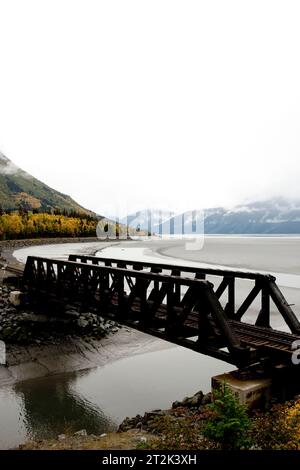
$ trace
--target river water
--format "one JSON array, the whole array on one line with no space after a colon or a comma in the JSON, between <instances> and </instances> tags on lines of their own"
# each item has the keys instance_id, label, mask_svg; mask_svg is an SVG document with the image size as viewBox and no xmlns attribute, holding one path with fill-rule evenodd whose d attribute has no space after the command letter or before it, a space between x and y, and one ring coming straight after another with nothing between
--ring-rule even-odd
<instances>
[{"instance_id":1,"label":"river water","mask_svg":"<svg viewBox=\"0 0 300 470\"><path fill-rule=\"evenodd\" d=\"M212 358L207 357L183 348L167 344L155 339L152 351L144 354L142 345L139 353L92 369L24 381L11 386L0 387L0 448L4 449L14 447L27 440L54 437L66 431L76 431L84 428L89 433L99 434L115 429L124 418L153 409L169 407L173 401L194 393L199 390L208 391L210 387L210 379L212 375L231 370L232 366ZM277 277L278 283L290 303L295 304L294 311L300 313L300 237L206 237L203 249L198 251L188 250L184 240L107 243L101 242L95 243L48 245L26 248L16 251L14 256L21 261L25 261L28 255L47 256L64 259L71 253L88 253L117 258L153 261L191 265L215 265L264 272L273 272ZM240 281L237 303L243 298L249 288L247 281ZM287 329L273 308L273 327ZM251 322L258 307L255 303L246 320Z\"/></svg>"}]
</instances>

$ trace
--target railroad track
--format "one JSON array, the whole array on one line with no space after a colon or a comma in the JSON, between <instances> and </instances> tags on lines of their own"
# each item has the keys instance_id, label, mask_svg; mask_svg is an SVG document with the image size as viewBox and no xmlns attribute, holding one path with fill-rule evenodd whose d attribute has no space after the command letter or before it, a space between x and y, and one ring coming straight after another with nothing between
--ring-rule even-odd
<instances>
[{"instance_id":1,"label":"railroad track","mask_svg":"<svg viewBox=\"0 0 300 470\"><path fill-rule=\"evenodd\" d=\"M272 328L262 327L235 320L227 320L230 326L243 345L252 347L256 349L261 349L265 348L284 353L293 354L292 343L297 340L300 341L300 336L293 334L277 330L273 330ZM198 321L198 314L195 312L189 315L189 324L196 332ZM213 321L211 326L215 329Z\"/></svg>"},{"instance_id":2,"label":"railroad track","mask_svg":"<svg viewBox=\"0 0 300 470\"><path fill-rule=\"evenodd\" d=\"M270 328L262 327L234 320L229 320L229 323L233 330L244 346L249 346L258 349L265 349L265 348L282 353L286 353L293 354L292 343L297 340L300 341L300 336L278 330L274 330ZM197 334L198 330L198 312L194 312L189 315L186 321L186 325ZM167 315L166 306L161 305L155 316L153 318L153 322L156 319L162 321L166 321ZM138 313L140 310L140 302L136 300L132 306L132 310ZM117 296L114 299L114 304L118 305ZM212 323L213 328L215 328L213 321Z\"/></svg>"},{"instance_id":3,"label":"railroad track","mask_svg":"<svg viewBox=\"0 0 300 470\"><path fill-rule=\"evenodd\" d=\"M18 276L22 276L23 275L24 269L23 268L12 265L6 264L2 264L1 268L3 271L7 271L14 274Z\"/></svg>"},{"instance_id":4,"label":"railroad track","mask_svg":"<svg viewBox=\"0 0 300 470\"><path fill-rule=\"evenodd\" d=\"M261 348L266 347L275 350L283 351L291 353L293 352L292 345L294 341L300 340L300 336L268 328L261 327L232 320L228 321L239 338L244 344L248 344L250 346Z\"/></svg>"}]
</instances>

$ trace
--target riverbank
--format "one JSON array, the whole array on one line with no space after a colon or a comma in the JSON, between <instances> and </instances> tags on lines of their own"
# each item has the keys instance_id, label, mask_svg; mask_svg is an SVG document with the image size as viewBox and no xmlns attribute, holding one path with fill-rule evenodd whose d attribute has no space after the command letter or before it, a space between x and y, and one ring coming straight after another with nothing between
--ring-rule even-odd
<instances>
[{"instance_id":1,"label":"riverbank","mask_svg":"<svg viewBox=\"0 0 300 470\"><path fill-rule=\"evenodd\" d=\"M0 387L22 381L44 376L82 370L104 365L125 357L157 349L157 340L152 337L128 328L121 328L114 322L103 318L91 312L84 312L67 305L66 313L52 312L50 316L38 311L33 312L13 305L9 299L15 288L5 283L9 275L5 265L23 268L23 264L17 261L13 254L15 250L32 246L77 243L102 242L95 238L52 238L47 239L13 240L0 242L2 268L0 272L0 340L5 342L6 350L6 364L0 367ZM109 244L117 242L112 239ZM106 247L108 242L103 242Z\"/></svg>"},{"instance_id":2,"label":"riverbank","mask_svg":"<svg viewBox=\"0 0 300 470\"><path fill-rule=\"evenodd\" d=\"M38 245L58 244L63 243L74 243L79 242L77 243L94 242L102 242L96 237L68 237L64 238L58 237L53 238L44 238L26 239L4 240L0 241L0 250L12 249L16 249ZM114 240L109 240L112 241Z\"/></svg>"},{"instance_id":3,"label":"riverbank","mask_svg":"<svg viewBox=\"0 0 300 470\"><path fill-rule=\"evenodd\" d=\"M90 450L103 449L118 450L147 449L159 449L162 444L161 440L171 436L176 440L176 428L185 428L187 422L190 429L195 431L199 430L199 419L204 419L206 407L211 401L211 392L205 395L201 391L190 397L186 397L181 401L175 401L170 409L160 410L155 410L130 418L126 418L120 425L117 432L105 433L99 436L92 435L88 435L85 429L80 430L73 433L66 432L62 434L58 435L56 439L52 439L35 441L30 441L19 446L19 450ZM202 437L197 435L194 440L194 444L204 440L206 448L209 448L209 442ZM168 428L168 435L165 434ZM163 448L168 449L164 444Z\"/></svg>"},{"instance_id":4,"label":"riverbank","mask_svg":"<svg viewBox=\"0 0 300 470\"><path fill-rule=\"evenodd\" d=\"M13 384L22 381L51 375L84 370L106 365L123 358L157 350L157 345L154 339L136 331L123 328L114 333L108 333L106 337L99 339L84 337L66 335L62 338L53 339L52 343L46 343L23 345L7 344L6 349L6 366L0 366L0 387Z\"/></svg>"},{"instance_id":5,"label":"riverbank","mask_svg":"<svg viewBox=\"0 0 300 470\"><path fill-rule=\"evenodd\" d=\"M19 446L18 450L131 450L138 449L155 451L234 450L300 450L300 398L281 404L274 404L270 410L264 411L258 410L250 413L244 405L239 405L233 395L219 394L215 402L211 401L211 395L198 392L193 396L185 399L181 402L175 402L169 410L156 410L125 420L120 426L118 432L104 433L98 436L87 434L85 428L72 434L67 432L59 435L54 439L31 441Z\"/></svg>"},{"instance_id":6,"label":"riverbank","mask_svg":"<svg viewBox=\"0 0 300 470\"><path fill-rule=\"evenodd\" d=\"M20 263L13 255L14 251L18 249L27 248L35 246L48 245L52 245L74 243L94 243L92 242L102 243L106 244L108 242L100 240L96 237L84 237L72 238L40 238L32 239L14 240L10 240L0 241L0 264L9 264L18 267L18 268L23 267L23 263ZM119 243L119 240L109 240L109 244Z\"/></svg>"},{"instance_id":7,"label":"riverbank","mask_svg":"<svg viewBox=\"0 0 300 470\"><path fill-rule=\"evenodd\" d=\"M0 340L4 341L6 346L6 364L0 367L0 386L10 385L19 381L101 366L119 359L148 351L157 350L157 340L152 337L128 328L120 327L114 322L103 318L90 312L80 312L73 308L67 309L64 315L53 314L49 317L42 313L30 312L12 305L9 299L13 288L2 284L0 288Z\"/></svg>"}]
</instances>

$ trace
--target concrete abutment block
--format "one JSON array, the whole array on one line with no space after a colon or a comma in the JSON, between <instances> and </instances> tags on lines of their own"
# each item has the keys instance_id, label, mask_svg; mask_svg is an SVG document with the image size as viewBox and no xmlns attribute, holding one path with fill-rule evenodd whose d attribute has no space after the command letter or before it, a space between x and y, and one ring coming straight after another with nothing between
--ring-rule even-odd
<instances>
[{"instance_id":1,"label":"concrete abutment block","mask_svg":"<svg viewBox=\"0 0 300 470\"><path fill-rule=\"evenodd\" d=\"M24 299L24 294L20 291L17 290L10 292L9 299L10 303L14 306L17 307L21 305Z\"/></svg>"},{"instance_id":2,"label":"concrete abutment block","mask_svg":"<svg viewBox=\"0 0 300 470\"><path fill-rule=\"evenodd\" d=\"M261 408L265 408L269 406L272 396L272 378L260 378L242 379L237 377L236 370L231 372L212 377L212 394L214 390L223 386L224 386L224 381L228 387L237 398L240 403L247 406L250 409Z\"/></svg>"}]
</instances>

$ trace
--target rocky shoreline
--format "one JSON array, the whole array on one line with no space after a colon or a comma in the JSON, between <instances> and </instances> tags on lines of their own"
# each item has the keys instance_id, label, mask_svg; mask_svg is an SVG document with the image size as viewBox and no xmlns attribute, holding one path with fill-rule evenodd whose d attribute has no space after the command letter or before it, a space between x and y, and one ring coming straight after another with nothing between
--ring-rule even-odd
<instances>
[{"instance_id":1,"label":"rocky shoreline","mask_svg":"<svg viewBox=\"0 0 300 470\"><path fill-rule=\"evenodd\" d=\"M211 393L204 394L201 390L190 397L186 397L181 401L177 401L173 403L171 408L163 410L159 409L130 418L126 417L119 426L117 432L105 433L98 436L92 434L88 435L85 429L80 430L72 434L59 434L56 439L48 439L36 441L30 441L19 446L19 450L73 450L102 449L118 450L147 449L155 449L158 444L160 448L162 436L166 431L164 428L165 422L172 433L172 427L176 428L181 423L188 419L190 422L191 427L197 427L197 421L208 405L212 402L212 397ZM203 440L201 433L198 439Z\"/></svg>"},{"instance_id":2,"label":"rocky shoreline","mask_svg":"<svg viewBox=\"0 0 300 470\"><path fill-rule=\"evenodd\" d=\"M152 337L131 329L122 327L110 320L105 319L91 312L78 311L70 306L64 314L47 316L43 313L28 311L22 307L16 307L11 304L10 297L13 293L13 287L4 284L0 286L0 340L5 343L6 353L6 360L4 365L0 365L0 386L11 384L23 380L91 368L103 365L125 357L147 351L155 350L157 341Z\"/></svg>"},{"instance_id":3,"label":"rocky shoreline","mask_svg":"<svg viewBox=\"0 0 300 470\"><path fill-rule=\"evenodd\" d=\"M66 310L63 314L53 311L47 316L42 312L28 310L25 305L16 306L11 298L15 289L11 284L10 279L14 281L9 272L9 267L18 268L23 268L23 264L18 262L13 255L13 250L30 246L63 243L85 242L100 241L96 238L89 238L62 238L40 239L18 240L9 240L0 242L0 292L0 340L14 344L56 344L58 339L67 334L72 336L85 337L90 337L94 339L99 339L109 333L113 333L118 330L118 326L112 321L108 321L93 313L76 309L71 306L66 306Z\"/></svg>"},{"instance_id":4,"label":"rocky shoreline","mask_svg":"<svg viewBox=\"0 0 300 470\"><path fill-rule=\"evenodd\" d=\"M60 373L69 372L98 366L130 355L138 354L144 347L150 349L155 342L153 338L136 331L121 327L114 322L103 318L93 312L67 306L64 312L46 312L26 308L26 305L15 305L15 287L10 282L11 277L6 265L24 267L14 259L12 252L16 249L24 247L42 244L85 242L100 241L92 238L61 238L55 239L16 240L0 242L0 248L2 252L0 274L0 340L4 342L6 351L6 363L0 366L0 386L14 383L18 381Z\"/></svg>"},{"instance_id":5,"label":"rocky shoreline","mask_svg":"<svg viewBox=\"0 0 300 470\"><path fill-rule=\"evenodd\" d=\"M13 250L21 248L39 245L57 244L64 243L79 243L98 242L102 242L96 237L68 237L64 238L44 238L26 239L4 240L0 241L0 251L7 250ZM115 240L109 240L113 242Z\"/></svg>"},{"instance_id":6,"label":"rocky shoreline","mask_svg":"<svg viewBox=\"0 0 300 470\"><path fill-rule=\"evenodd\" d=\"M102 318L90 312L80 312L70 307L63 315L53 313L50 317L41 312L28 310L22 306L15 306L11 303L14 298L14 287L4 284L0 285L0 340L4 342L6 351L5 364L0 367L0 385L5 384L54 372L52 367L46 367L45 361L54 353L58 364L62 364L68 355L77 353L78 357L83 354L86 347L93 348L93 343L97 343L102 338L119 331L119 327L113 322ZM72 366L66 361L64 369L72 370ZM38 361L44 357L44 364Z\"/></svg>"},{"instance_id":7,"label":"rocky shoreline","mask_svg":"<svg viewBox=\"0 0 300 470\"><path fill-rule=\"evenodd\" d=\"M94 313L87 311L81 311L69 306L63 314L58 314L54 312L50 316L46 315L42 312L27 310L25 306L14 306L12 302L15 291L14 287L4 284L0 289L0 339L8 343L28 345L33 343L38 344L44 343L51 344L55 344L58 338L67 334L70 336L90 337L95 339L99 339L109 333L118 331L119 328L115 322L105 319Z\"/></svg>"},{"instance_id":8,"label":"rocky shoreline","mask_svg":"<svg viewBox=\"0 0 300 470\"><path fill-rule=\"evenodd\" d=\"M157 418L168 417L172 420L177 420L179 416L185 416L183 417L191 416L195 413L201 413L204 409L205 406L212 402L212 396L211 392L205 394L201 391L197 391L192 397L186 397L181 401L175 401L170 409L162 410L160 409L149 412L145 412L143 416L139 414L132 418L126 417L119 426L118 432L125 432L133 430L141 430L152 433L154 429Z\"/></svg>"},{"instance_id":9,"label":"rocky shoreline","mask_svg":"<svg viewBox=\"0 0 300 470\"><path fill-rule=\"evenodd\" d=\"M84 428L72 434L59 434L56 439L33 441L19 446L19 450L87 450L91 449L106 450L130 450L139 449L154 451L227 450L225 451L257 450L300 450L300 397L282 404L274 403L269 410L257 410L250 412L245 405L238 404L233 395L228 394L218 395L213 401L211 394L204 395L200 390L193 396L174 403L169 410L156 410L131 418L126 418L120 426L118 431L97 436L88 434Z\"/></svg>"}]
</instances>

